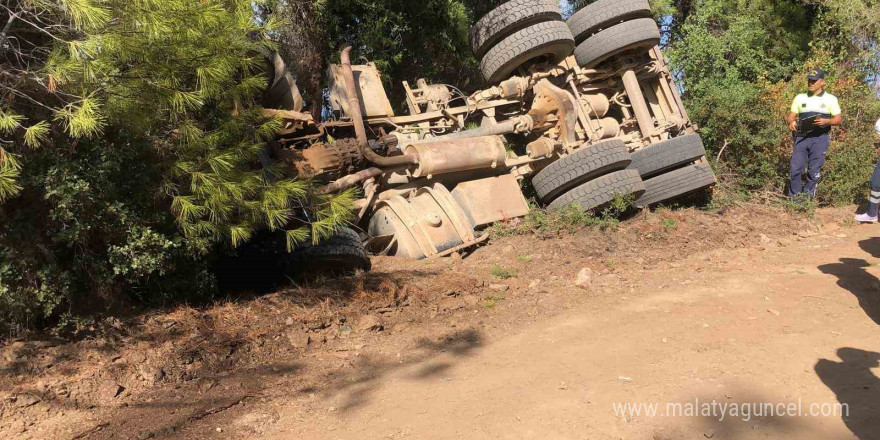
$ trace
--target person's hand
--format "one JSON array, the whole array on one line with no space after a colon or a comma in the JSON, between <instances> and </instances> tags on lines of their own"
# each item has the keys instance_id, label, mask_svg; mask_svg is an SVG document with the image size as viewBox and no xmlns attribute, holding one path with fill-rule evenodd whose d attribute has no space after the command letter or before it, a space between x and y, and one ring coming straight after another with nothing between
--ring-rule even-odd
<instances>
[{"instance_id":1,"label":"person's hand","mask_svg":"<svg viewBox=\"0 0 880 440\"><path fill-rule=\"evenodd\" d=\"M790 130L793 131L797 131L797 121L792 121L789 125Z\"/></svg>"},{"instance_id":2,"label":"person's hand","mask_svg":"<svg viewBox=\"0 0 880 440\"><path fill-rule=\"evenodd\" d=\"M831 119L817 118L819 119L816 119L814 124L817 126L822 127L826 127L830 125L831 125Z\"/></svg>"}]
</instances>

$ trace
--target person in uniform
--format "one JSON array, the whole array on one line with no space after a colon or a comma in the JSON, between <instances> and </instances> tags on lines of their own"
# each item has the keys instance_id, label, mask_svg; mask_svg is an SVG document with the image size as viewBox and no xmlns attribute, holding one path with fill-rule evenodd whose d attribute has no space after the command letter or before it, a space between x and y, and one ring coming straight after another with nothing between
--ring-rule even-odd
<instances>
[{"instance_id":1,"label":"person in uniform","mask_svg":"<svg viewBox=\"0 0 880 440\"><path fill-rule=\"evenodd\" d=\"M795 134L794 150L790 170L791 179L788 193L789 197L795 197L804 193L810 197L815 196L830 143L830 127L841 125L842 121L841 109L837 98L826 91L825 72L819 68L808 73L808 93L799 94L793 102L788 119L789 127ZM806 170L806 186L803 177Z\"/></svg>"},{"instance_id":2,"label":"person in uniform","mask_svg":"<svg viewBox=\"0 0 880 440\"><path fill-rule=\"evenodd\" d=\"M862 223L878 223L878 215L880 215L880 163L879 161L871 178L871 192L869 200L869 207L867 213L856 215L856 221ZM875 125L875 132L877 136L877 141L878 151L880 151L880 120L878 120Z\"/></svg>"}]
</instances>

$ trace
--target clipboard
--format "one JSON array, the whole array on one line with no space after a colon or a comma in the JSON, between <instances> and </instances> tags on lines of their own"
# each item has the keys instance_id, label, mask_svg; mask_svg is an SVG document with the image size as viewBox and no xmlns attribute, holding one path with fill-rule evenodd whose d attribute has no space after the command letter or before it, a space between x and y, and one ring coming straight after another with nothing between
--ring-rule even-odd
<instances>
[{"instance_id":1,"label":"clipboard","mask_svg":"<svg viewBox=\"0 0 880 440\"><path fill-rule=\"evenodd\" d=\"M816 121L821 118L821 115L816 115L798 120L798 133L810 133L816 130L821 127L816 125Z\"/></svg>"},{"instance_id":2,"label":"clipboard","mask_svg":"<svg viewBox=\"0 0 880 440\"><path fill-rule=\"evenodd\" d=\"M801 132L809 132L814 130L819 127L816 125L816 121L821 118L821 114L801 119L798 122L798 130Z\"/></svg>"}]
</instances>

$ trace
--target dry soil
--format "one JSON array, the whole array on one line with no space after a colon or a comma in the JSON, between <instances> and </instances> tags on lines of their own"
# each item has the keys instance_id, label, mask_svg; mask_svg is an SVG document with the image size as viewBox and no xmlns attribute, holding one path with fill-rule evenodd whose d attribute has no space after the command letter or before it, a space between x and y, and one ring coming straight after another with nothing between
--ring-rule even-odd
<instances>
[{"instance_id":1,"label":"dry soil","mask_svg":"<svg viewBox=\"0 0 880 440\"><path fill-rule=\"evenodd\" d=\"M78 342L26 339L9 342L3 350L0 396L3 400L0 438L43 439L377 439L400 438L427 439L880 439L880 227L849 225L850 210L825 210L810 219L763 206L742 206L718 214L693 211L644 213L613 231L590 230L553 237L523 236L498 239L464 258L413 263L379 258L374 272L254 298L226 302L209 308L160 311L126 321L108 320L90 337ZM733 405L754 411L757 404L800 405L800 411L840 411L839 402L847 404L848 415L731 415ZM715 404L715 414L669 415L665 411L697 402ZM615 404L660 404L657 416L615 412ZM591 275L583 287L574 284L581 271ZM721 421L720 407L729 409Z\"/></svg>"}]
</instances>

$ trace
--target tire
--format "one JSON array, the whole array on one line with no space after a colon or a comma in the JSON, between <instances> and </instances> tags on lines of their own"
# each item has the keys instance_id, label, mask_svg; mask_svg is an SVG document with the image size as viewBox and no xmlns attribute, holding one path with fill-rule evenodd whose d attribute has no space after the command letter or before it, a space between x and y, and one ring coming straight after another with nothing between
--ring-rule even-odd
<instances>
[{"instance_id":1,"label":"tire","mask_svg":"<svg viewBox=\"0 0 880 440\"><path fill-rule=\"evenodd\" d=\"M645 181L646 192L636 202L636 207L643 208L676 198L680 196L710 187L716 184L716 177L710 165L706 164L697 164L666 173Z\"/></svg>"},{"instance_id":2,"label":"tire","mask_svg":"<svg viewBox=\"0 0 880 440\"><path fill-rule=\"evenodd\" d=\"M221 291L237 291L241 290L267 292L288 284L291 279L311 278L317 275L343 275L351 273L358 269L367 270L371 268L370 261L356 232L348 228L341 228L335 235L317 246L304 246L291 253L287 253L287 240L285 231L259 231L249 242L225 255L212 264L212 272L216 274Z\"/></svg>"},{"instance_id":3,"label":"tire","mask_svg":"<svg viewBox=\"0 0 880 440\"><path fill-rule=\"evenodd\" d=\"M485 54L481 63L481 69L488 82L495 84L506 79L517 69L533 59L543 56L548 56L550 62L557 63L571 54L574 47L574 40L566 24L560 21L551 21L533 25L518 31L501 41Z\"/></svg>"},{"instance_id":4,"label":"tire","mask_svg":"<svg viewBox=\"0 0 880 440\"><path fill-rule=\"evenodd\" d=\"M592 68L613 57L627 51L638 49L643 49L647 50L659 44L660 40L660 33L659 28L653 18L642 18L615 25L607 29L603 30L588 38L575 49L575 56L579 65L585 68Z\"/></svg>"},{"instance_id":5,"label":"tire","mask_svg":"<svg viewBox=\"0 0 880 440\"><path fill-rule=\"evenodd\" d=\"M592 35L601 30L617 24L635 19L652 17L651 9L648 0L600 0L582 8L568 19L567 23L575 38L576 43L580 43Z\"/></svg>"},{"instance_id":6,"label":"tire","mask_svg":"<svg viewBox=\"0 0 880 440\"><path fill-rule=\"evenodd\" d=\"M628 169L637 169L643 178L649 178L664 172L695 161L707 154L700 135L690 134L654 144L632 153L632 162Z\"/></svg>"},{"instance_id":7,"label":"tire","mask_svg":"<svg viewBox=\"0 0 880 440\"><path fill-rule=\"evenodd\" d=\"M359 235L351 229L343 227L333 236L317 245L303 247L295 250L290 256L288 267L291 273L308 275L317 274L340 274L349 273L359 270L371 270L371 263Z\"/></svg>"},{"instance_id":8,"label":"tire","mask_svg":"<svg viewBox=\"0 0 880 440\"><path fill-rule=\"evenodd\" d=\"M496 44L517 31L537 23L562 20L562 13L559 7L559 2L552 0L512 0L491 11L484 16L471 28L470 37L471 47L478 59L482 57Z\"/></svg>"},{"instance_id":9,"label":"tire","mask_svg":"<svg viewBox=\"0 0 880 440\"><path fill-rule=\"evenodd\" d=\"M539 197L543 202L548 203L560 194L584 182L615 171L626 169L632 160L624 142L619 140L608 140L579 150L552 163L534 176L532 183Z\"/></svg>"},{"instance_id":10,"label":"tire","mask_svg":"<svg viewBox=\"0 0 880 440\"><path fill-rule=\"evenodd\" d=\"M583 211L587 211L599 208L611 202L618 196L632 194L638 199L645 191L645 187L637 171L629 170L623 170L600 177L565 193L549 205L549 209L558 209L569 205L578 204Z\"/></svg>"}]
</instances>

